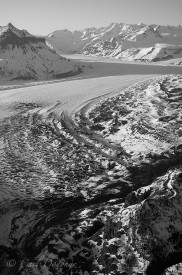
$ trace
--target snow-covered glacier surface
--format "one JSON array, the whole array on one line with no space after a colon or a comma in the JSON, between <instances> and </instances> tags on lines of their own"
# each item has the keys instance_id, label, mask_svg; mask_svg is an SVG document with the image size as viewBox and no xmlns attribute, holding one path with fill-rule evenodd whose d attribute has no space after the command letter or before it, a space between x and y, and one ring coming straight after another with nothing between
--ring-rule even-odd
<instances>
[{"instance_id":1,"label":"snow-covered glacier surface","mask_svg":"<svg viewBox=\"0 0 182 275\"><path fill-rule=\"evenodd\" d=\"M12 112L1 118L1 133L0 137L1 151L1 169L0 178L2 183L0 188L1 196L0 235L1 271L3 275L9 271L13 274L85 274L163 274L179 274L181 270L181 185L182 133L181 129L182 79L181 75L146 76L138 75L125 75L66 81L54 84L1 91L1 106Z\"/></svg>"}]
</instances>

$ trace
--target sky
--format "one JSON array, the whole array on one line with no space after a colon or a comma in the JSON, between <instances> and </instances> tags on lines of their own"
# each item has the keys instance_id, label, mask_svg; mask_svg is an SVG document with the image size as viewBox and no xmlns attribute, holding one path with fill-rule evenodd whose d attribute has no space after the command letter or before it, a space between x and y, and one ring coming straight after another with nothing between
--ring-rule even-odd
<instances>
[{"instance_id":1,"label":"sky","mask_svg":"<svg viewBox=\"0 0 182 275\"><path fill-rule=\"evenodd\" d=\"M77 30L81 30L90 27L100 27L109 25L113 22L124 23L132 23L136 24L140 23L153 24L151 23L166 25L182 25L182 0L0 0L0 26L6 25L10 22L16 27L20 29L27 29L31 34L46 35L54 31L62 29Z\"/></svg>"}]
</instances>

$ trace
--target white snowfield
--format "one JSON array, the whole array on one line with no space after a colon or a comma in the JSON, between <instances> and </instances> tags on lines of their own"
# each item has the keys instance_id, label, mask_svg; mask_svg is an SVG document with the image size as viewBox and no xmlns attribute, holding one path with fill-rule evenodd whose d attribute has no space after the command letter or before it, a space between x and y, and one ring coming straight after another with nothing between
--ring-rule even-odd
<instances>
[{"instance_id":1,"label":"white snowfield","mask_svg":"<svg viewBox=\"0 0 182 275\"><path fill-rule=\"evenodd\" d=\"M121 60L129 60L152 61L168 60L175 58L182 58L182 26L169 26L138 24L111 23L109 26L100 28L88 28L84 30L72 32L66 29L53 32L46 37L46 40L56 48L62 54L82 53L88 55L111 57Z\"/></svg>"},{"instance_id":2,"label":"white snowfield","mask_svg":"<svg viewBox=\"0 0 182 275\"><path fill-rule=\"evenodd\" d=\"M106 95L112 95L120 93L123 89L139 81L152 77L154 75L127 75L123 76L112 76L97 78L93 78L72 80L59 82L58 83L44 84L40 85L0 91L0 110L1 118L9 115L10 108L17 102L36 102L44 105L45 107L44 111L46 111L54 105L59 102L60 102L59 108L54 110L60 114L63 110L71 114L87 102L94 99L94 98Z\"/></svg>"},{"instance_id":3,"label":"white snowfield","mask_svg":"<svg viewBox=\"0 0 182 275\"><path fill-rule=\"evenodd\" d=\"M74 113L77 109L95 98L103 96L117 94L129 86L137 82L163 74L182 74L182 67L136 64L110 62L105 61L103 62L85 62L85 67L93 67L86 69L83 73L76 77L70 78L66 78L59 82L30 82L26 84L17 84L9 86L0 86L0 112L1 118L9 115L11 113L16 111L11 108L16 102L39 102L45 106L45 111L49 109L53 105L59 102L61 103L56 110L59 113L65 110L70 114Z\"/></svg>"}]
</instances>

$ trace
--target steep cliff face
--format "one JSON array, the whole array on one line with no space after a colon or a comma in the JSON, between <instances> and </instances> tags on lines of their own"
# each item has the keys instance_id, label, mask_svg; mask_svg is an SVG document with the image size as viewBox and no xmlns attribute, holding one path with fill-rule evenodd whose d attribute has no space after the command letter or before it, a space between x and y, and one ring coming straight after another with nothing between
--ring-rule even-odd
<instances>
[{"instance_id":1,"label":"steep cliff face","mask_svg":"<svg viewBox=\"0 0 182 275\"><path fill-rule=\"evenodd\" d=\"M13 80L14 79L38 79L53 78L57 76L62 74L64 75L68 74L68 75L76 73L78 69L74 63L68 61L64 58L57 55L55 51L46 45L45 38L41 37L37 37L30 34L24 30L20 30L16 28L10 23L8 25L0 28L0 75L1 79Z\"/></svg>"},{"instance_id":2,"label":"steep cliff face","mask_svg":"<svg viewBox=\"0 0 182 275\"><path fill-rule=\"evenodd\" d=\"M46 38L46 40L62 53L82 53L88 55L95 55L115 58L121 60L157 61L162 60L168 60L174 58L182 57L182 26L163 26L157 25L133 24L113 23L108 26L96 29L97 28L91 28L80 31L71 32L67 30L56 31L50 34Z\"/></svg>"}]
</instances>

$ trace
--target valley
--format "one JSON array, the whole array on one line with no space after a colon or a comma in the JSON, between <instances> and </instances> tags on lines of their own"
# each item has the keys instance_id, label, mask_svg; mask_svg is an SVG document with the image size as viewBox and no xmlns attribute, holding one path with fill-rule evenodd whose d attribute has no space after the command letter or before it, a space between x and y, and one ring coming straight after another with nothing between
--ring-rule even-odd
<instances>
[{"instance_id":1,"label":"valley","mask_svg":"<svg viewBox=\"0 0 182 275\"><path fill-rule=\"evenodd\" d=\"M0 91L1 129L1 214L0 221L2 225L0 230L1 252L4 264L0 266L2 274L6 274L10 258L15 259L15 265L9 267L11 274L60 274L107 274L123 274L129 272L144 274L150 262L145 255L145 248L138 255L131 244L130 239L129 227L122 224L125 220L129 223L129 206L134 204L133 211L139 206L142 199L141 195L135 199L134 193L143 188L141 193L145 193L158 177L166 177L171 166L179 166L181 162L181 153L180 140L174 139L175 143L169 141L169 147L157 149L151 138L151 145L146 147L150 150L142 155L142 142L139 150L134 153L127 147L120 145L121 137L109 140L106 133L98 133L97 124L90 121L88 115L93 113L96 105L110 99L108 108L98 110L101 115L107 116L107 109L113 114L117 111L112 110L111 105L118 110L113 97L119 95L130 102L130 91L133 91L134 101L139 97L148 86L154 87L156 82L162 83L167 77L168 73L174 70L178 77L175 83L171 74L168 81L175 84L174 89L179 89L181 71L181 67L172 67L135 64L127 64L107 62L86 62L84 66L89 68L77 77L57 81L25 83L12 84L8 91L8 85L0 87L6 89ZM156 270L155 265L158 259L151 263L152 270ZM172 197L178 189L172 187ZM125 139L132 142L129 133ZM112 125L115 119L111 115ZM137 143L137 137L132 139ZM169 269L165 274L171 274ZM122 105L118 100L118 107ZM177 148L174 152L173 145ZM179 264L176 268L181 269Z\"/></svg>"},{"instance_id":2,"label":"valley","mask_svg":"<svg viewBox=\"0 0 182 275\"><path fill-rule=\"evenodd\" d=\"M0 85L0 225L0 274L5 275L72 275L106 275L154 275L176 275L182 273L181 256L181 201L182 119L181 115L182 99L182 66L164 60L163 50L172 52L177 59L180 51L181 27L172 28L171 34L167 35L169 27L121 24L111 24L109 28L89 29L84 33L85 40L91 39L87 46L79 40L83 33L78 32L74 33L78 46L71 39L72 35L68 30L60 31L64 38L66 32L68 40L61 41L59 52L50 46L46 37L36 37L23 30L19 30L11 24L0 28ZM119 33L121 28L132 45L142 46L143 40L146 47L151 46L151 36L157 44L162 38L160 32L165 33L165 43L175 37L175 45L158 51L159 46L152 46L155 53L163 54L161 60L152 60L157 56L149 56L145 58L115 58L111 52L106 52L110 46L123 39ZM71 55L73 45L86 48ZM51 40L58 32L48 35ZM120 36L113 40L113 33ZM64 49L63 57L58 54ZM103 40L112 39L109 44ZM99 54L95 54L98 50L102 50Z\"/></svg>"},{"instance_id":3,"label":"valley","mask_svg":"<svg viewBox=\"0 0 182 275\"><path fill-rule=\"evenodd\" d=\"M151 24L150 25L142 24L111 23L111 24L105 27L97 28L87 28L83 30L75 31L71 31L67 29L57 30L46 36L47 43L54 48L61 54L83 54L87 56L93 56L110 58L123 61L150 62L169 61L174 65L181 65L182 53L182 25L175 26Z\"/></svg>"}]
</instances>

